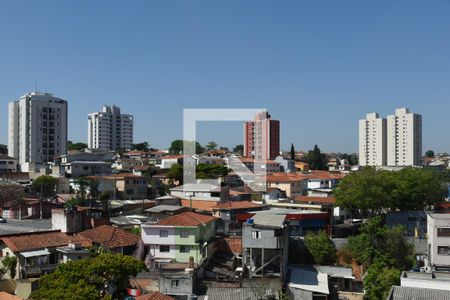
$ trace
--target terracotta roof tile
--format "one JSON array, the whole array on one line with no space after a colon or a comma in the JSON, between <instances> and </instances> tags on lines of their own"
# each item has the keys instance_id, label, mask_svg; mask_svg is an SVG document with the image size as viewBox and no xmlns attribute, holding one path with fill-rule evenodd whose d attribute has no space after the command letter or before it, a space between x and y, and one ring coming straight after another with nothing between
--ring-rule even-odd
<instances>
[{"instance_id":1,"label":"terracotta roof tile","mask_svg":"<svg viewBox=\"0 0 450 300\"><path fill-rule=\"evenodd\" d=\"M131 246L136 245L140 239L139 236L129 232L110 225L103 225L95 228L80 232L78 235L84 238L89 240L93 243L100 244L105 247L111 249L122 247Z\"/></svg>"},{"instance_id":2,"label":"terracotta roof tile","mask_svg":"<svg viewBox=\"0 0 450 300\"><path fill-rule=\"evenodd\" d=\"M197 226L207 224L216 220L216 218L208 215L205 215L192 212L186 212L166 218L157 223L158 225L179 226Z\"/></svg>"},{"instance_id":3,"label":"terracotta roof tile","mask_svg":"<svg viewBox=\"0 0 450 300\"><path fill-rule=\"evenodd\" d=\"M174 300L176 299L172 297L167 295L162 294L158 292L154 292L150 294L141 295L137 297L136 296L136 300Z\"/></svg>"},{"instance_id":4,"label":"terracotta roof tile","mask_svg":"<svg viewBox=\"0 0 450 300\"><path fill-rule=\"evenodd\" d=\"M231 237L227 238L224 238L224 240L226 244L233 254L242 254L242 238L240 237Z\"/></svg>"},{"instance_id":5,"label":"terracotta roof tile","mask_svg":"<svg viewBox=\"0 0 450 300\"><path fill-rule=\"evenodd\" d=\"M297 196L293 199L297 202L304 203L308 203L327 204L334 204L336 201L334 197L320 197L302 196Z\"/></svg>"},{"instance_id":6,"label":"terracotta roof tile","mask_svg":"<svg viewBox=\"0 0 450 300\"><path fill-rule=\"evenodd\" d=\"M213 206L213 210L222 209L250 209L263 207L263 205L254 203L249 201L226 201L228 202L224 202L217 204L214 208Z\"/></svg>"},{"instance_id":7,"label":"terracotta roof tile","mask_svg":"<svg viewBox=\"0 0 450 300\"><path fill-rule=\"evenodd\" d=\"M195 209L207 211L212 211L212 209L217 203L217 201L197 200L192 200L192 208ZM191 201L188 199L181 199L181 205L184 207L188 207L189 209Z\"/></svg>"},{"instance_id":8,"label":"terracotta roof tile","mask_svg":"<svg viewBox=\"0 0 450 300\"><path fill-rule=\"evenodd\" d=\"M66 246L70 241L70 237L66 234L59 231L49 232L29 234L10 236L2 238L1 239L11 251L16 252L29 251L42 248L53 247Z\"/></svg>"}]
</instances>

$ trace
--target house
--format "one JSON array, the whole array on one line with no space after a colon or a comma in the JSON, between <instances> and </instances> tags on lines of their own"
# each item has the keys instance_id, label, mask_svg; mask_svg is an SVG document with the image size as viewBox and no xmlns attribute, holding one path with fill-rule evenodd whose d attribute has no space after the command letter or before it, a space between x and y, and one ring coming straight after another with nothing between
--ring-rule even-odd
<instances>
[{"instance_id":1,"label":"house","mask_svg":"<svg viewBox=\"0 0 450 300\"><path fill-rule=\"evenodd\" d=\"M289 241L287 237L286 215L270 214L266 214L259 212L254 215L243 224L242 233L243 261L243 268L248 271L249 278L256 277L263 277L265 273L274 276L283 277L287 260L287 256Z\"/></svg>"},{"instance_id":2,"label":"house","mask_svg":"<svg viewBox=\"0 0 450 300\"><path fill-rule=\"evenodd\" d=\"M295 173L273 173L267 175L266 179L268 188L278 188L286 193L286 197L293 198L296 196L302 195L306 193L307 187L307 180L303 174Z\"/></svg>"},{"instance_id":3,"label":"house","mask_svg":"<svg viewBox=\"0 0 450 300\"><path fill-rule=\"evenodd\" d=\"M83 176L88 176L110 174L112 173L111 165L114 158L114 153L110 152L96 151L92 152L88 151L69 154L60 156L55 159L52 165L52 176L63 176L76 179Z\"/></svg>"},{"instance_id":4,"label":"house","mask_svg":"<svg viewBox=\"0 0 450 300\"><path fill-rule=\"evenodd\" d=\"M236 168L237 166L242 165L246 167L252 172L263 172L267 173L276 172L280 172L281 170L280 163L274 160L259 161L255 161L255 159L246 157L241 157L238 159L230 159L228 160L228 164L232 167ZM257 168L261 168L259 169L255 169L255 165Z\"/></svg>"},{"instance_id":5,"label":"house","mask_svg":"<svg viewBox=\"0 0 450 300\"><path fill-rule=\"evenodd\" d=\"M295 172L297 171L294 160L288 159L282 156L279 156L275 158L275 161L279 163L280 165L280 171L283 172Z\"/></svg>"},{"instance_id":6,"label":"house","mask_svg":"<svg viewBox=\"0 0 450 300\"><path fill-rule=\"evenodd\" d=\"M162 294L158 292L152 292L152 293L140 295L140 296L135 297L135 300L174 300L176 299L172 297L167 295Z\"/></svg>"},{"instance_id":7,"label":"house","mask_svg":"<svg viewBox=\"0 0 450 300\"><path fill-rule=\"evenodd\" d=\"M144 243L149 251L148 257L152 268L157 268L166 263L172 262L183 263L188 263L191 256L194 260L195 264L201 265L207 254L206 251L209 241L215 236L215 226L216 218L211 216L190 212L185 212L164 219L155 224L142 224L141 236Z\"/></svg>"},{"instance_id":8,"label":"house","mask_svg":"<svg viewBox=\"0 0 450 300\"><path fill-rule=\"evenodd\" d=\"M127 173L121 174L113 174L105 176L91 176L87 178L92 179L98 181L98 188L100 192L107 192L111 194L113 198L118 199L127 199L131 200L136 199L143 199L147 198L148 186L147 181L144 176L135 175Z\"/></svg>"},{"instance_id":9,"label":"house","mask_svg":"<svg viewBox=\"0 0 450 300\"><path fill-rule=\"evenodd\" d=\"M389 211L386 215L386 223L389 227L393 227L398 225L402 225L406 230L406 235L409 237L413 237L419 239L427 239L427 212L423 211Z\"/></svg>"},{"instance_id":10,"label":"house","mask_svg":"<svg viewBox=\"0 0 450 300\"><path fill-rule=\"evenodd\" d=\"M427 215L427 224L428 246L428 256L430 264L432 268L437 270L442 269L450 269L450 214L445 214L431 213Z\"/></svg>"},{"instance_id":11,"label":"house","mask_svg":"<svg viewBox=\"0 0 450 300\"><path fill-rule=\"evenodd\" d=\"M113 252L117 252L126 255L131 255L135 250L140 239L141 238L137 235L113 226L105 225L104 225L80 232L77 236L82 240L83 239L94 246L100 246L109 250Z\"/></svg>"},{"instance_id":12,"label":"house","mask_svg":"<svg viewBox=\"0 0 450 300\"><path fill-rule=\"evenodd\" d=\"M389 296L388 294L387 300L404 300L408 299L421 300L433 300L450 299L450 291L445 290L427 289L420 288L416 287L393 286L390 291Z\"/></svg>"},{"instance_id":13,"label":"house","mask_svg":"<svg viewBox=\"0 0 450 300\"><path fill-rule=\"evenodd\" d=\"M13 173L17 172L17 170L18 160L5 154L0 154L0 175L2 174L9 173Z\"/></svg>"},{"instance_id":14,"label":"house","mask_svg":"<svg viewBox=\"0 0 450 300\"><path fill-rule=\"evenodd\" d=\"M214 184L204 183L198 182L200 183L191 183L176 187L170 189L170 195L181 199L181 204L182 206L205 211L211 211L213 206L215 206L218 202L227 200L230 196L229 187L223 187Z\"/></svg>"},{"instance_id":15,"label":"house","mask_svg":"<svg viewBox=\"0 0 450 300\"><path fill-rule=\"evenodd\" d=\"M288 199L285 192L279 188L273 187L268 187L264 193L263 191L263 200L265 204L279 203L277 202L282 201L288 200Z\"/></svg>"},{"instance_id":16,"label":"house","mask_svg":"<svg viewBox=\"0 0 450 300\"><path fill-rule=\"evenodd\" d=\"M403 287L409 287L425 289L445 290L450 292L450 278L449 273L445 272L434 272L430 273L420 272L415 272L403 271L400 278L400 285Z\"/></svg>"},{"instance_id":17,"label":"house","mask_svg":"<svg viewBox=\"0 0 450 300\"><path fill-rule=\"evenodd\" d=\"M212 209L213 216L218 217L217 226L217 232L222 233L226 235L230 234L235 235L240 235L241 229L241 223L237 219L237 215L249 211L257 211L261 210L266 209L265 205L258 204L248 201L229 201L216 204Z\"/></svg>"},{"instance_id":18,"label":"house","mask_svg":"<svg viewBox=\"0 0 450 300\"><path fill-rule=\"evenodd\" d=\"M42 218L49 218L51 214L52 203L45 201L40 201L39 199L31 197L24 197L21 202L15 201L10 201L3 204L2 211L2 218L7 219L27 219L40 218L42 207Z\"/></svg>"},{"instance_id":19,"label":"house","mask_svg":"<svg viewBox=\"0 0 450 300\"><path fill-rule=\"evenodd\" d=\"M165 169L169 169L174 165L178 164L183 165L185 161L190 164L196 164L196 160L191 156L187 155L173 155L169 156L165 156L161 157L159 163L156 164L156 166L163 170Z\"/></svg>"},{"instance_id":20,"label":"house","mask_svg":"<svg viewBox=\"0 0 450 300\"><path fill-rule=\"evenodd\" d=\"M309 171L309 164L304 162L298 161L295 162L295 167L298 171L307 172Z\"/></svg>"},{"instance_id":21,"label":"house","mask_svg":"<svg viewBox=\"0 0 450 300\"><path fill-rule=\"evenodd\" d=\"M76 233L99 226L109 224L109 218L106 210L93 207L86 207L76 206L71 208L66 209L60 208L52 208L51 213L51 218L52 228L55 230L59 230L65 233Z\"/></svg>"},{"instance_id":22,"label":"house","mask_svg":"<svg viewBox=\"0 0 450 300\"><path fill-rule=\"evenodd\" d=\"M61 258L57 251L58 247L66 246L71 242L71 238L67 235L59 231L54 231L50 232L45 232L13 235L2 237L0 239L0 257L9 256L15 256L18 260L16 278L22 278L35 277L53 271L57 266Z\"/></svg>"},{"instance_id":23,"label":"house","mask_svg":"<svg viewBox=\"0 0 450 300\"><path fill-rule=\"evenodd\" d=\"M176 215L187 211L190 210L186 207L181 206L177 205L157 205L144 211L146 215L148 215L149 219L153 222L159 222L159 221L174 215Z\"/></svg>"}]
</instances>

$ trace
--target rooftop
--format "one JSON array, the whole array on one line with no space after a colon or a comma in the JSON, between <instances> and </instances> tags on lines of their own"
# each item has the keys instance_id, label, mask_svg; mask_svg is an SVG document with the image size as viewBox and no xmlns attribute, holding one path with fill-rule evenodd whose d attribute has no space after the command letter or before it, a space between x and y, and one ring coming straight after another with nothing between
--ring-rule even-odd
<instances>
[{"instance_id":1,"label":"rooftop","mask_svg":"<svg viewBox=\"0 0 450 300\"><path fill-rule=\"evenodd\" d=\"M6 223L0 223L0 236L16 235L23 233L28 233L45 232L52 231L52 226L51 219L47 219L39 220L41 219L25 220L21 220L7 219Z\"/></svg>"},{"instance_id":2,"label":"rooftop","mask_svg":"<svg viewBox=\"0 0 450 300\"><path fill-rule=\"evenodd\" d=\"M212 192L219 192L220 190L220 186L206 183L188 183L190 184L186 184L176 187L170 189L173 191L181 191L188 192L190 191L195 192L199 191Z\"/></svg>"},{"instance_id":3,"label":"rooftop","mask_svg":"<svg viewBox=\"0 0 450 300\"><path fill-rule=\"evenodd\" d=\"M219 209L226 210L249 209L260 208L264 206L265 205L258 204L248 201L229 201L225 202L219 203L212 208L214 210L221 210Z\"/></svg>"},{"instance_id":4,"label":"rooftop","mask_svg":"<svg viewBox=\"0 0 450 300\"><path fill-rule=\"evenodd\" d=\"M55 231L53 232L49 232L30 234L19 235L9 236L1 238L1 239L11 251L16 252L28 251L38 249L46 248L51 247L55 247L66 246L70 241L70 237L66 234L59 231Z\"/></svg>"},{"instance_id":5,"label":"rooftop","mask_svg":"<svg viewBox=\"0 0 450 300\"><path fill-rule=\"evenodd\" d=\"M408 287L398 286L394 286L391 290L389 295L387 299L390 300L412 300L410 299L419 300L450 300L450 291L433 289L424 288Z\"/></svg>"},{"instance_id":6,"label":"rooftop","mask_svg":"<svg viewBox=\"0 0 450 300\"><path fill-rule=\"evenodd\" d=\"M151 208L144 210L147 212L158 213L167 211L172 212L174 212L183 209L183 207L182 206L174 205L158 205Z\"/></svg>"},{"instance_id":7,"label":"rooftop","mask_svg":"<svg viewBox=\"0 0 450 300\"><path fill-rule=\"evenodd\" d=\"M169 217L157 223L157 225L178 226L194 226L205 225L212 222L216 220L217 219L211 216L200 214L192 212L185 212L183 213Z\"/></svg>"},{"instance_id":8,"label":"rooftop","mask_svg":"<svg viewBox=\"0 0 450 300\"><path fill-rule=\"evenodd\" d=\"M140 241L140 236L134 234L124 230L112 226L106 225L101 226L97 227L78 233L78 235L89 240L94 243L100 244L105 247L111 249L136 245Z\"/></svg>"}]
</instances>

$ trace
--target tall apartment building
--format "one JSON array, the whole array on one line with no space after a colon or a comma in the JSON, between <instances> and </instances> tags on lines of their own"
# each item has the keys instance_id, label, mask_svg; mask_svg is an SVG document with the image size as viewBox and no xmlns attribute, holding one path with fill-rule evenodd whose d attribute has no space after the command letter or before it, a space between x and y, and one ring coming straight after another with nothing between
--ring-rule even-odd
<instances>
[{"instance_id":1,"label":"tall apartment building","mask_svg":"<svg viewBox=\"0 0 450 300\"><path fill-rule=\"evenodd\" d=\"M359 161L361 166L385 166L387 163L387 157L386 153L387 149L387 121L385 118L381 118L378 113L368 113L365 119L359 120Z\"/></svg>"},{"instance_id":2,"label":"tall apartment building","mask_svg":"<svg viewBox=\"0 0 450 300\"><path fill-rule=\"evenodd\" d=\"M280 153L280 120L272 120L270 114L266 112L262 112L255 115L255 119L252 121L248 121L244 123L244 156L256 159L262 159L263 152L266 151L266 159L275 159Z\"/></svg>"},{"instance_id":3,"label":"tall apartment building","mask_svg":"<svg viewBox=\"0 0 450 300\"><path fill-rule=\"evenodd\" d=\"M387 116L387 142L388 146L387 153L387 164L390 166L405 166L420 165L422 154L422 116L418 114L410 113L409 109L405 108L400 108L395 110L395 115Z\"/></svg>"},{"instance_id":4,"label":"tall apartment building","mask_svg":"<svg viewBox=\"0 0 450 300\"><path fill-rule=\"evenodd\" d=\"M376 113L367 114L367 118L359 121L359 158L361 166L411 166L420 165L422 153L422 119L421 115L410 113L407 108L400 108L395 110L395 115L388 116L387 119L382 118Z\"/></svg>"},{"instance_id":5,"label":"tall apartment building","mask_svg":"<svg viewBox=\"0 0 450 300\"><path fill-rule=\"evenodd\" d=\"M55 157L66 154L67 150L67 135L68 105L67 101L56 97L49 93L32 92L24 95L18 100L9 103L8 137L8 148L9 156L16 158L21 166L22 171L28 171L30 163L42 163L50 161Z\"/></svg>"},{"instance_id":6,"label":"tall apartment building","mask_svg":"<svg viewBox=\"0 0 450 300\"><path fill-rule=\"evenodd\" d=\"M124 149L129 149L133 143L133 115L121 114L120 108L116 106L104 106L101 112L92 113L88 115L88 148L95 149L116 150L121 148Z\"/></svg>"}]
</instances>

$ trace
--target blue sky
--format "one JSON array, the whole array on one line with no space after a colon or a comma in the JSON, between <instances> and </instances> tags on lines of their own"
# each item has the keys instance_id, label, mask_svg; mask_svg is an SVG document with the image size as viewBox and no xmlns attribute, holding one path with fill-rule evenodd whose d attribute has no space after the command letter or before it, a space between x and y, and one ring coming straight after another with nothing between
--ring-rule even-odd
<instances>
[{"instance_id":1,"label":"blue sky","mask_svg":"<svg viewBox=\"0 0 450 300\"><path fill-rule=\"evenodd\" d=\"M287 150L293 141L297 148L307 150L317 144L325 151L357 152L357 121L368 112L376 111L384 115L391 114L396 107L405 106L423 115L424 150L450 151L450 121L450 1L399 0L291 1L166 1L30 1L2 0L0 6L0 143L7 143L7 102L33 89L37 80L40 91L48 91L69 101L69 138L75 141L87 141L87 113L99 110L103 104L118 104L123 112L135 115L135 141L149 141L154 147L167 147L171 140L182 137L182 108L267 108L274 118L281 120L282 147ZM232 146L242 142L242 124L227 124L201 123L198 130L200 143L215 139L220 145Z\"/></svg>"}]
</instances>

